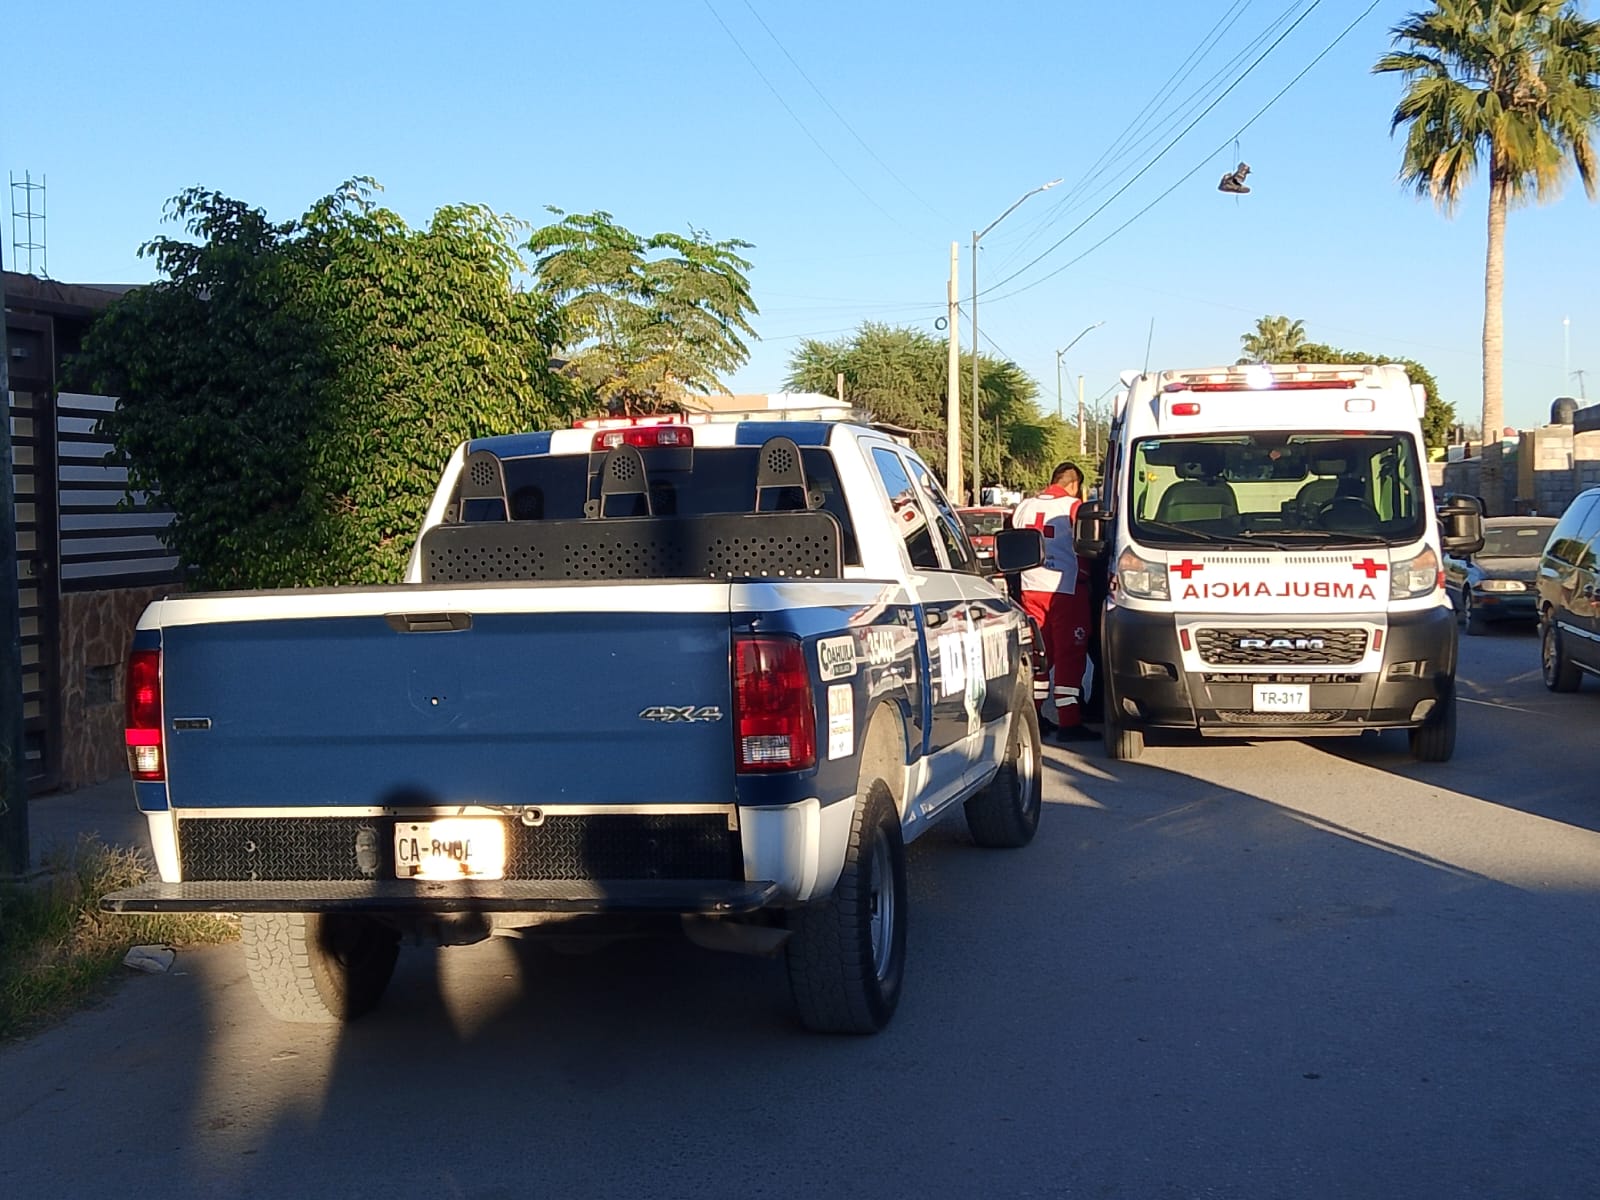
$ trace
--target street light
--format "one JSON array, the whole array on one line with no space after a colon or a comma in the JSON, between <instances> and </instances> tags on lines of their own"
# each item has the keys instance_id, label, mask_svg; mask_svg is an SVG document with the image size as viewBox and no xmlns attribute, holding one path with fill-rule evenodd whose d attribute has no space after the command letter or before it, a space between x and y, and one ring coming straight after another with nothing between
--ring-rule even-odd
<instances>
[{"instance_id":1,"label":"street light","mask_svg":"<svg viewBox=\"0 0 1600 1200\"><path fill-rule=\"evenodd\" d=\"M1058 185L1062 180L1058 178L1033 189L1023 195L981 231L974 230L972 241L972 288L971 311L972 337L972 428L973 432L972 455L973 472L972 491L972 505L981 505L981 478L979 464L979 344L978 319L978 254L979 242L983 237L1033 195Z\"/></svg>"},{"instance_id":2,"label":"street light","mask_svg":"<svg viewBox=\"0 0 1600 1200\"><path fill-rule=\"evenodd\" d=\"M1104 324L1103 319L1086 328L1064 347L1055 352L1056 360L1058 400L1058 420L1063 420L1061 370L1062 358L1083 336ZM1078 418L1079 444L1079 455L1083 455L1085 451L1085 436L1084 411L1080 376L1080 388Z\"/></svg>"}]
</instances>

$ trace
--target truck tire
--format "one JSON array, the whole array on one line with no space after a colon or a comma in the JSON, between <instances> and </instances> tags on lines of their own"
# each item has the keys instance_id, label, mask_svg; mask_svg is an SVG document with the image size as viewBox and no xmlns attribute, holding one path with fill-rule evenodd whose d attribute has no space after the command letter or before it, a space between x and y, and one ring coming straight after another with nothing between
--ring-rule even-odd
<instances>
[{"instance_id":1,"label":"truck tire","mask_svg":"<svg viewBox=\"0 0 1600 1200\"><path fill-rule=\"evenodd\" d=\"M1106 695L1102 733L1103 743L1108 759L1120 761L1131 761L1141 757L1145 747L1145 738L1142 730L1130 728L1119 724L1114 715L1112 698L1108 689Z\"/></svg>"},{"instance_id":2,"label":"truck tire","mask_svg":"<svg viewBox=\"0 0 1600 1200\"><path fill-rule=\"evenodd\" d=\"M1426 724L1410 730L1408 735L1411 755L1418 762L1436 763L1449 761L1454 751L1457 726L1455 697L1453 693L1444 701L1443 712L1431 717Z\"/></svg>"},{"instance_id":3,"label":"truck tire","mask_svg":"<svg viewBox=\"0 0 1600 1200\"><path fill-rule=\"evenodd\" d=\"M247 972L260 1001L271 1015L285 1022L335 1024L357 1018L376 1006L392 975L398 954L399 933L368 917L340 914L257 913L241 915L241 937Z\"/></svg>"},{"instance_id":4,"label":"truck tire","mask_svg":"<svg viewBox=\"0 0 1600 1200\"><path fill-rule=\"evenodd\" d=\"M1581 684L1581 671L1566 654L1559 630L1552 618L1547 618L1542 629L1541 661L1543 681L1548 690L1559 693L1575 692Z\"/></svg>"},{"instance_id":5,"label":"truck tire","mask_svg":"<svg viewBox=\"0 0 1600 1200\"><path fill-rule=\"evenodd\" d=\"M979 846L989 848L1018 848L1029 844L1037 830L1042 809L1041 744L1037 713L1027 693L1019 693L1020 705L1014 712L1005 757L996 775L985 788L965 801L964 809L969 832Z\"/></svg>"},{"instance_id":6,"label":"truck tire","mask_svg":"<svg viewBox=\"0 0 1600 1200\"><path fill-rule=\"evenodd\" d=\"M876 1033L886 1025L895 1011L903 984L907 896L904 847L899 816L886 785L880 779L863 796L855 811L843 870L831 896L796 909L790 916L791 935L785 947L788 978L799 1018L810 1030L832 1033Z\"/></svg>"}]
</instances>

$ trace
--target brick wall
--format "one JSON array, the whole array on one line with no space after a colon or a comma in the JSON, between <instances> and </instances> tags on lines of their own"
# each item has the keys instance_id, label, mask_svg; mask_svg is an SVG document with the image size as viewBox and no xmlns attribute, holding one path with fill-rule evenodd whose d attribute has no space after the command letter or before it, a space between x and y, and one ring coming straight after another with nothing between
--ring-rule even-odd
<instances>
[{"instance_id":1,"label":"brick wall","mask_svg":"<svg viewBox=\"0 0 1600 1200\"><path fill-rule=\"evenodd\" d=\"M60 668L62 708L60 788L69 789L103 781L125 771L123 691L125 666L137 620L149 603L178 589L169 584L149 587L63 593L60 612L61 647Z\"/></svg>"}]
</instances>

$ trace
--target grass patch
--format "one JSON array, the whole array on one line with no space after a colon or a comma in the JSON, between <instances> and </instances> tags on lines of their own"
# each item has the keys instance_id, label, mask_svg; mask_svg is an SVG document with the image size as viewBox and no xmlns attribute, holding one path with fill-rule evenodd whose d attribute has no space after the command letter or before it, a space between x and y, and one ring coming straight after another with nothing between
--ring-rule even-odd
<instances>
[{"instance_id":1,"label":"grass patch","mask_svg":"<svg viewBox=\"0 0 1600 1200\"><path fill-rule=\"evenodd\" d=\"M139 850L110 846L87 835L70 851L46 863L52 874L35 883L0 884L0 1039L11 1038L65 1015L104 991L130 947L142 944L177 946L228 941L238 937L238 919L222 915L114 915L98 910L103 895L153 879L153 863Z\"/></svg>"}]
</instances>

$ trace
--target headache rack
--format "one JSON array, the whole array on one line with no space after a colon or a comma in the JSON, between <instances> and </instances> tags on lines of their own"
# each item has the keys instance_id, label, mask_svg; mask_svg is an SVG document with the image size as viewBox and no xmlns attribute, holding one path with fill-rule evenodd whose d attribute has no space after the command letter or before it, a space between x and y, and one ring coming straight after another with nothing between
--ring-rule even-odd
<instances>
[{"instance_id":1,"label":"headache rack","mask_svg":"<svg viewBox=\"0 0 1600 1200\"><path fill-rule=\"evenodd\" d=\"M762 444L750 512L681 516L656 516L644 459L636 444L614 444L599 462L597 495L586 502L583 519L511 520L503 467L498 456L486 449L471 453L463 467L458 510L490 514L490 519L440 524L425 533L420 549L423 583L701 579L705 580L837 578L841 575L841 527L835 516L822 510L823 496L808 486L800 452L792 439L779 436ZM775 511L761 511L765 502L773 503Z\"/></svg>"}]
</instances>

